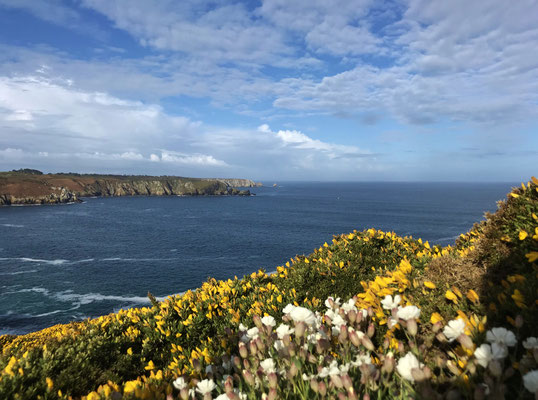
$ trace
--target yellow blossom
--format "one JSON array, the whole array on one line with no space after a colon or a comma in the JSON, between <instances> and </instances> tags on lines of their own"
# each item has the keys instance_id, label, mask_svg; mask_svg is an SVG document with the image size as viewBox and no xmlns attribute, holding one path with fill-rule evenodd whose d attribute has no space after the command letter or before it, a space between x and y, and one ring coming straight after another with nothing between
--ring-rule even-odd
<instances>
[{"instance_id":1,"label":"yellow blossom","mask_svg":"<svg viewBox=\"0 0 538 400\"><path fill-rule=\"evenodd\" d=\"M532 252L528 253L525 255L529 262L533 262L537 260L538 260L538 251L530 251Z\"/></svg>"},{"instance_id":2,"label":"yellow blossom","mask_svg":"<svg viewBox=\"0 0 538 400\"><path fill-rule=\"evenodd\" d=\"M528 235L528 234L525 230L521 230L519 233L519 240L521 240L521 241L525 239Z\"/></svg>"},{"instance_id":3,"label":"yellow blossom","mask_svg":"<svg viewBox=\"0 0 538 400\"><path fill-rule=\"evenodd\" d=\"M153 370L155 367L154 363L152 363L154 362L150 360L148 364L145 368L147 370Z\"/></svg>"},{"instance_id":4,"label":"yellow blossom","mask_svg":"<svg viewBox=\"0 0 538 400\"><path fill-rule=\"evenodd\" d=\"M430 289L435 289L436 287L436 286L433 282L429 281L425 281L424 283L424 287L425 286Z\"/></svg>"},{"instance_id":5,"label":"yellow blossom","mask_svg":"<svg viewBox=\"0 0 538 400\"><path fill-rule=\"evenodd\" d=\"M479 296L478 295L474 290L470 289L467 293L467 295L466 295L469 300L476 304L479 300Z\"/></svg>"},{"instance_id":6,"label":"yellow blossom","mask_svg":"<svg viewBox=\"0 0 538 400\"><path fill-rule=\"evenodd\" d=\"M452 301L457 304L458 302L458 298L452 291L448 290L447 290L445 294L445 296L447 299Z\"/></svg>"},{"instance_id":7,"label":"yellow blossom","mask_svg":"<svg viewBox=\"0 0 538 400\"><path fill-rule=\"evenodd\" d=\"M443 320L444 319L439 313L435 312L433 313L432 314L430 320L431 323L434 324L438 322Z\"/></svg>"}]
</instances>

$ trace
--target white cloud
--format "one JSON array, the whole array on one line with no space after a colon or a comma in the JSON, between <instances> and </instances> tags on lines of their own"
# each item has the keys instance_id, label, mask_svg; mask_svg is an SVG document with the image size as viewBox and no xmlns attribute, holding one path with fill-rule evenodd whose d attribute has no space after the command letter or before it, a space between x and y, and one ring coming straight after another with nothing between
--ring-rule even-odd
<instances>
[{"instance_id":1,"label":"white cloud","mask_svg":"<svg viewBox=\"0 0 538 400\"><path fill-rule=\"evenodd\" d=\"M284 56L293 52L286 44L281 32L254 18L241 3L222 5L207 1L185 2L164 1L152 4L138 0L83 0L84 5L110 18L118 28L127 31L140 41L141 45L163 50L171 50L198 55L221 62L250 62L270 64L276 63Z\"/></svg>"},{"instance_id":2,"label":"white cloud","mask_svg":"<svg viewBox=\"0 0 538 400\"><path fill-rule=\"evenodd\" d=\"M224 161L215 159L212 155L198 154L183 154L176 152L170 152L162 151L161 158L162 162L171 163L184 164L188 164L206 166L228 166Z\"/></svg>"}]
</instances>

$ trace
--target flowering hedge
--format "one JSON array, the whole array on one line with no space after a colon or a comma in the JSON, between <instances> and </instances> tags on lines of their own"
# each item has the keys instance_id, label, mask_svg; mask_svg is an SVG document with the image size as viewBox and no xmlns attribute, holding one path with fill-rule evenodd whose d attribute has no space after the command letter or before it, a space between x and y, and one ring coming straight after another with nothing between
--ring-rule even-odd
<instances>
[{"instance_id":1,"label":"flowering hedge","mask_svg":"<svg viewBox=\"0 0 538 400\"><path fill-rule=\"evenodd\" d=\"M534 179L511 192L496 212L458 239L454 246L431 246L426 242L373 229L337 236L307 256L298 256L268 274L263 271L225 281L208 280L199 289L158 302L152 299L153 307L124 310L92 320L60 325L27 335L0 337L0 399L69 398L105 399L138 398L299 399L322 398L505 398L534 398L538 389L537 295L538 291L538 179Z\"/></svg>"}]
</instances>

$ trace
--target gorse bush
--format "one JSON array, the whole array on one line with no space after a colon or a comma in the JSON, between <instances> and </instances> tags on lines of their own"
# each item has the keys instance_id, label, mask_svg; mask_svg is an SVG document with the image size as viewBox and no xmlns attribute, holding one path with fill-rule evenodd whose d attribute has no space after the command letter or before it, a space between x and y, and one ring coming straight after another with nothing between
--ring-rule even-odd
<instances>
[{"instance_id":1,"label":"gorse bush","mask_svg":"<svg viewBox=\"0 0 538 400\"><path fill-rule=\"evenodd\" d=\"M152 307L129 309L95 319L53 327L24 336L0 336L0 399L66 398L111 399L129 398L267 399L286 398L294 399L443 398L535 398L538 388L537 292L538 288L538 179L512 191L496 212L458 238L454 246L438 247L415 239L373 229L336 236L309 255L296 257L269 274L261 270L241 279L222 281L211 279L196 290L155 302Z\"/></svg>"}]
</instances>

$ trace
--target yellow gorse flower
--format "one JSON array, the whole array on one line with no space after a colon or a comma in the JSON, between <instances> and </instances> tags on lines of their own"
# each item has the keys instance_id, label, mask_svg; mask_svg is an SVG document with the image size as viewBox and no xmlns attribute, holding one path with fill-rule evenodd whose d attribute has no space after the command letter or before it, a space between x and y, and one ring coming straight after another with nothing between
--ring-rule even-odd
<instances>
[{"instance_id":1,"label":"yellow gorse flower","mask_svg":"<svg viewBox=\"0 0 538 400\"><path fill-rule=\"evenodd\" d=\"M436 286L433 282L429 281L425 281L424 284L424 286L430 289L435 289L436 287Z\"/></svg>"}]
</instances>

